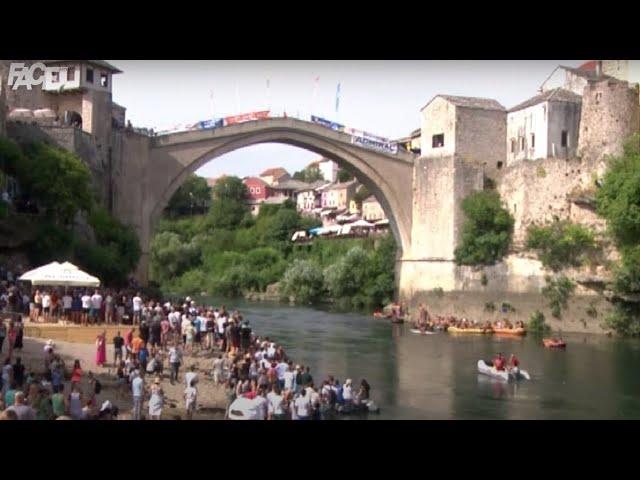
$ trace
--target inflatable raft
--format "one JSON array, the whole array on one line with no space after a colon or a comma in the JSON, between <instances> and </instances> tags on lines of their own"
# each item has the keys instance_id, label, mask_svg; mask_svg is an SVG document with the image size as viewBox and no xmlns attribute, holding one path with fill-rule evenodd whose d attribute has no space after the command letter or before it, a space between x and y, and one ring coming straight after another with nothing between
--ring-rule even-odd
<instances>
[{"instance_id":1,"label":"inflatable raft","mask_svg":"<svg viewBox=\"0 0 640 480\"><path fill-rule=\"evenodd\" d=\"M543 343L545 347L550 348L566 348L566 342L557 339L547 338L548 339L543 339Z\"/></svg>"},{"instance_id":2,"label":"inflatable raft","mask_svg":"<svg viewBox=\"0 0 640 480\"><path fill-rule=\"evenodd\" d=\"M493 332L491 329L472 328L468 328L462 329L457 327L451 326L450 326L447 331L451 333L455 333L478 334L489 334Z\"/></svg>"},{"instance_id":3,"label":"inflatable raft","mask_svg":"<svg viewBox=\"0 0 640 480\"><path fill-rule=\"evenodd\" d=\"M517 335L521 336L526 334L526 329L522 328L511 328L513 329L506 328L496 329L498 328L493 328L493 332L497 334L513 335Z\"/></svg>"},{"instance_id":4,"label":"inflatable raft","mask_svg":"<svg viewBox=\"0 0 640 480\"><path fill-rule=\"evenodd\" d=\"M487 365L484 360L479 360L477 364L478 372L480 373L506 382L511 381L515 381L523 379L530 380L529 374L525 371L518 368L514 368L509 370L505 370L499 371L492 366Z\"/></svg>"},{"instance_id":5,"label":"inflatable raft","mask_svg":"<svg viewBox=\"0 0 640 480\"><path fill-rule=\"evenodd\" d=\"M415 334L426 335L432 335L437 333L438 332L428 331L424 331L424 332L418 329L411 329L411 332Z\"/></svg>"}]
</instances>

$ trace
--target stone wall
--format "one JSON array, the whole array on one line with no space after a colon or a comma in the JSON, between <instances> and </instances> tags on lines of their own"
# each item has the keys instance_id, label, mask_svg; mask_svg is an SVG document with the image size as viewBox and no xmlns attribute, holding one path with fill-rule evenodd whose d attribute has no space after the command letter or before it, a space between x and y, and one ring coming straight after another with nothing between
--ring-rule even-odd
<instances>
[{"instance_id":1,"label":"stone wall","mask_svg":"<svg viewBox=\"0 0 640 480\"><path fill-rule=\"evenodd\" d=\"M550 158L542 160L526 160L514 163L505 170L497 185L497 189L504 203L515 219L514 234L514 246L521 247L524 243L528 227L534 223L543 224L557 219L568 219L585 225L598 231L605 229L605 221L596 215L593 209L575 200L585 191L592 195L595 190L595 180L602 177L607 166L604 161L568 160Z\"/></svg>"},{"instance_id":2,"label":"stone wall","mask_svg":"<svg viewBox=\"0 0 640 480\"><path fill-rule=\"evenodd\" d=\"M584 90L578 152L579 157L599 160L608 155L616 156L622 153L624 144L631 135L640 130L640 106L638 86L631 88L627 82L610 79L590 83Z\"/></svg>"},{"instance_id":3,"label":"stone wall","mask_svg":"<svg viewBox=\"0 0 640 480\"><path fill-rule=\"evenodd\" d=\"M424 157L433 157L450 156L454 154L456 150L456 107L448 101L440 97L435 97L421 112L422 123L421 128L421 152ZM432 136L441 134L444 134L444 147L433 148L432 141Z\"/></svg>"},{"instance_id":4,"label":"stone wall","mask_svg":"<svg viewBox=\"0 0 640 480\"><path fill-rule=\"evenodd\" d=\"M503 165L506 160L506 111L467 108L456 106L455 154L468 164L483 168L488 176L493 177L498 169L498 164Z\"/></svg>"}]
</instances>

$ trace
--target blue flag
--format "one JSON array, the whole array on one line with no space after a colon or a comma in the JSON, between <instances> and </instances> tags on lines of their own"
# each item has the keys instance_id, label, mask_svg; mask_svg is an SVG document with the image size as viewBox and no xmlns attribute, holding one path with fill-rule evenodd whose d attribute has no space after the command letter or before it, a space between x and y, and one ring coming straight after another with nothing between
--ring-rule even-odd
<instances>
[{"instance_id":1,"label":"blue flag","mask_svg":"<svg viewBox=\"0 0 640 480\"><path fill-rule=\"evenodd\" d=\"M335 104L336 113L338 113L339 108L340 94L340 90L341 86L340 83L338 83L336 93L336 106Z\"/></svg>"}]
</instances>

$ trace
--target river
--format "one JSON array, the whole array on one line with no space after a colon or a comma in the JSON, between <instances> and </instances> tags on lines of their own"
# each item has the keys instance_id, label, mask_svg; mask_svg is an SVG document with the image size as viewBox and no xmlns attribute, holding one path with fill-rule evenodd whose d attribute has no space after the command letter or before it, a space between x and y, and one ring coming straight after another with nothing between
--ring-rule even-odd
<instances>
[{"instance_id":1,"label":"river","mask_svg":"<svg viewBox=\"0 0 640 480\"><path fill-rule=\"evenodd\" d=\"M541 336L530 334L523 338L474 335L453 335L445 333L423 336L411 333L409 325L391 325L389 321L354 313L338 313L285 305L214 299L206 298L207 303L240 309L258 335L270 336L283 345L289 356L297 363L310 366L316 386L330 374L340 379L352 378L356 385L364 377L372 387L372 398L382 408L379 415L369 415L368 419L640 419L640 341L618 339L588 334L564 334L563 338L567 343L567 351L547 349L542 346ZM497 352L514 353L520 359L522 368L530 373L532 380L509 384L503 384L478 374L476 369L477 359L492 357Z\"/></svg>"}]
</instances>

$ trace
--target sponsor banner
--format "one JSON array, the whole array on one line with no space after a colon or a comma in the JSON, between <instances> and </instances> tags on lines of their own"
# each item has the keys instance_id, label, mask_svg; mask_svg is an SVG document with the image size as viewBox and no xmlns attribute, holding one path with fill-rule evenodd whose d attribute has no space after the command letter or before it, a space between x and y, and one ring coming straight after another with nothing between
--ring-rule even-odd
<instances>
[{"instance_id":1,"label":"sponsor banner","mask_svg":"<svg viewBox=\"0 0 640 480\"><path fill-rule=\"evenodd\" d=\"M222 119L215 119L213 120L207 120L199 122L198 123L198 128L201 129L213 129L222 127L224 124L224 120Z\"/></svg>"},{"instance_id":2,"label":"sponsor banner","mask_svg":"<svg viewBox=\"0 0 640 480\"><path fill-rule=\"evenodd\" d=\"M360 145L364 147L376 149L392 153L397 153L398 149L397 145L393 143L386 141L380 141L371 139L367 137L361 136L352 135L352 144Z\"/></svg>"},{"instance_id":3,"label":"sponsor banner","mask_svg":"<svg viewBox=\"0 0 640 480\"><path fill-rule=\"evenodd\" d=\"M224 118L224 125L229 125L265 119L269 118L269 110L265 111L253 112L248 113Z\"/></svg>"},{"instance_id":4,"label":"sponsor banner","mask_svg":"<svg viewBox=\"0 0 640 480\"><path fill-rule=\"evenodd\" d=\"M382 137L363 131L351 128L345 128L345 132L350 134L350 135L358 137L362 137L368 140L375 142L386 143L390 143L390 140L388 138Z\"/></svg>"},{"instance_id":5,"label":"sponsor banner","mask_svg":"<svg viewBox=\"0 0 640 480\"><path fill-rule=\"evenodd\" d=\"M342 125L332 121L324 119L323 118L312 115L310 120L314 123L316 123L336 131L344 131L345 127Z\"/></svg>"}]
</instances>

